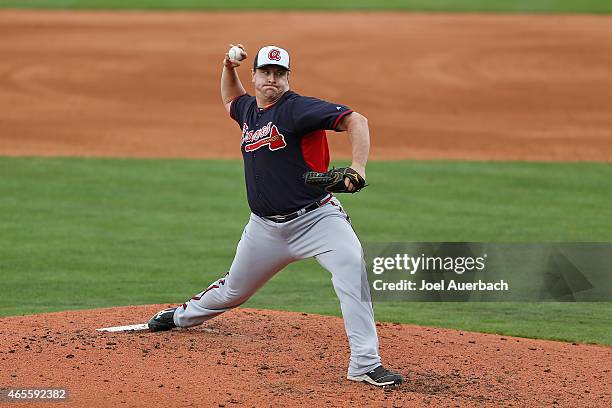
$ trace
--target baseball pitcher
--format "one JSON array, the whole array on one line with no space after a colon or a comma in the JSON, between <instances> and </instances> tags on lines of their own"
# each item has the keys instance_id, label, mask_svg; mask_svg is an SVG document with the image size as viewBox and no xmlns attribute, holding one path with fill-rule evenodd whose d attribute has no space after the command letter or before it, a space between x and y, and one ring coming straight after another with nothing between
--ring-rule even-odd
<instances>
[{"instance_id":1,"label":"baseball pitcher","mask_svg":"<svg viewBox=\"0 0 612 408\"><path fill-rule=\"evenodd\" d=\"M347 378L379 386L398 385L403 381L402 375L383 368L378 349L378 340L361 245L339 200L331 193L354 193L365 187L365 170L370 144L367 118L346 106L300 95L290 90L289 80L291 69L289 52L277 46L265 46L255 55L251 77L255 96L246 93L236 70L247 56L244 47L240 44L225 54L221 76L221 99L230 117L240 126L242 152L247 193L251 214L237 247L235 256L228 273L182 305L161 311L148 322L150 330L157 331L198 325L244 303L263 285L278 272L293 261L313 257L331 273L333 286L339 300L351 351ZM350 167L328 170L330 160L325 130L347 132L352 148L352 163Z\"/></svg>"}]
</instances>

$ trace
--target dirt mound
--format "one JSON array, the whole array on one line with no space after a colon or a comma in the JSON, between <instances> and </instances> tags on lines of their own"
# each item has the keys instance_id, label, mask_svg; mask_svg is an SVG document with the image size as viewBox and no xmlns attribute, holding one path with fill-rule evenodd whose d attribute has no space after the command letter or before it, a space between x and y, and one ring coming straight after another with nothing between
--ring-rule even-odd
<instances>
[{"instance_id":1,"label":"dirt mound","mask_svg":"<svg viewBox=\"0 0 612 408\"><path fill-rule=\"evenodd\" d=\"M96 328L144 322L163 305L154 305L65 312L0 319L0 384L4 387L66 387L69 391L69 406L226 406L310 406L428 406L432 407L507 406L609 407L612 403L611 388L612 348L535 340L387 323L378 324L382 356L387 365L403 373L407 383L396 389L385 390L345 380L349 352L341 318L299 313L237 309L198 327L159 333L139 332L109 333L96 332Z\"/></svg>"},{"instance_id":2,"label":"dirt mound","mask_svg":"<svg viewBox=\"0 0 612 408\"><path fill-rule=\"evenodd\" d=\"M297 92L347 104L368 117L372 131L371 159L435 158L541 160L612 160L612 116L609 112L612 89L612 17L604 16L462 15L395 13L220 13L147 13L6 11L0 13L0 154L147 157L189 157L194 158L239 157L239 130L220 104L219 81L222 57L229 41L244 41L251 57L240 70L244 85L251 90L249 67L257 47L270 43L287 47L292 53L291 85ZM330 133L333 158L350 156L348 138Z\"/></svg>"}]
</instances>

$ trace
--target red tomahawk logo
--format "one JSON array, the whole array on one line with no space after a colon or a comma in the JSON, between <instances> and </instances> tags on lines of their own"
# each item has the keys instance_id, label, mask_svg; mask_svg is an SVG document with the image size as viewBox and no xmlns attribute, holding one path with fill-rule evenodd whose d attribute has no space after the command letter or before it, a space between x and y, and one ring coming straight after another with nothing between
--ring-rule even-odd
<instances>
[{"instance_id":1,"label":"red tomahawk logo","mask_svg":"<svg viewBox=\"0 0 612 408\"><path fill-rule=\"evenodd\" d=\"M273 125L272 127L270 136L264 138L254 143L245 146L245 151L250 152L258 149L263 146L268 145L269 150L274 151L286 147L287 145L284 139L284 136L278 132L276 125Z\"/></svg>"}]
</instances>

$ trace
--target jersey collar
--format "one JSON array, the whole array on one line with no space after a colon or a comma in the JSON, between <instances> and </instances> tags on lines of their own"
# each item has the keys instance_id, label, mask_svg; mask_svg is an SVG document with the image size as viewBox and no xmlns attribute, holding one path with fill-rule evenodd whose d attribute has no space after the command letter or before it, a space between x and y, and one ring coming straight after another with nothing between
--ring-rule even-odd
<instances>
[{"instance_id":1,"label":"jersey collar","mask_svg":"<svg viewBox=\"0 0 612 408\"><path fill-rule=\"evenodd\" d=\"M291 94L295 93L290 90L288 90L275 102L262 108L261 109L258 105L257 107L258 111L263 112L267 111L268 110L286 98L289 94Z\"/></svg>"}]
</instances>

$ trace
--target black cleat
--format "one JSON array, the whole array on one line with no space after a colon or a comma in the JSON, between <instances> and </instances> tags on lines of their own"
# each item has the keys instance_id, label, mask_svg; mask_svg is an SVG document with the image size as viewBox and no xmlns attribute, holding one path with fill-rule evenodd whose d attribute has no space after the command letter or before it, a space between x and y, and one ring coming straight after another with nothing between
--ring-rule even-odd
<instances>
[{"instance_id":1,"label":"black cleat","mask_svg":"<svg viewBox=\"0 0 612 408\"><path fill-rule=\"evenodd\" d=\"M163 310L159 312L149 320L148 325L150 331L165 331L170 330L176 327L173 318L176 308L169 308Z\"/></svg>"},{"instance_id":2,"label":"black cleat","mask_svg":"<svg viewBox=\"0 0 612 408\"><path fill-rule=\"evenodd\" d=\"M403 378L400 374L386 369L381 365L371 371L362 375L356 376L347 376L347 379L355 381L364 382L374 385L383 387L386 386L392 386L399 385L403 382Z\"/></svg>"}]
</instances>

